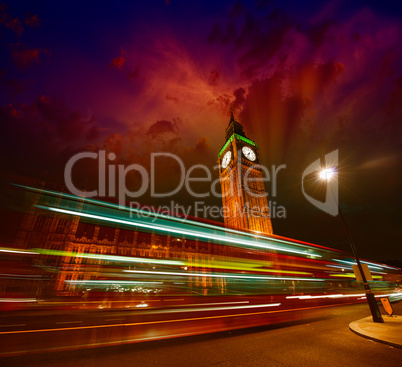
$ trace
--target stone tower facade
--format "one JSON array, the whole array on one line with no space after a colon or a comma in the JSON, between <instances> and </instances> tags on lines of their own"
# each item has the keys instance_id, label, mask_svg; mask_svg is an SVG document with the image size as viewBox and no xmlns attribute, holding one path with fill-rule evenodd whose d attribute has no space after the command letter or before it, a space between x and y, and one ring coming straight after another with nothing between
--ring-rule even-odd
<instances>
[{"instance_id":1,"label":"stone tower facade","mask_svg":"<svg viewBox=\"0 0 402 367\"><path fill-rule=\"evenodd\" d=\"M252 140L246 137L242 126L234 117L232 112L228 127L226 129L226 141L219 154L219 170L222 193L224 219L225 225L229 228L241 230L246 230L266 234L273 234L273 232L266 191L263 179L264 175L263 167L261 166L258 148L256 143Z\"/></svg>"}]
</instances>

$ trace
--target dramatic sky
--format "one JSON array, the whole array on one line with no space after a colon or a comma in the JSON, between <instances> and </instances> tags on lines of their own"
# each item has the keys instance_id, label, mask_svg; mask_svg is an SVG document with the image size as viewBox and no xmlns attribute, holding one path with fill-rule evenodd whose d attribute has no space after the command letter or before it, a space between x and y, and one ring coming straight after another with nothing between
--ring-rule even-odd
<instances>
[{"instance_id":1,"label":"dramatic sky","mask_svg":"<svg viewBox=\"0 0 402 367\"><path fill-rule=\"evenodd\" d=\"M339 151L340 204L361 256L376 260L402 260L401 194L402 180L401 122L402 116L402 10L397 1L226 1L132 0L123 2L73 1L13 1L0 5L0 127L1 179L8 182L32 182L42 179L62 186L64 168L68 159L78 152L105 150L116 154L115 164L140 164L148 169L151 152L171 152L182 158L187 169L196 164L203 164L211 168L217 163L217 154L224 143L231 105L237 118L243 125L247 136L257 142L263 163L269 168L285 164L286 168L279 172L275 198L269 183L267 189L276 206L286 207L286 218L273 218L274 233L286 236L348 250L340 220L317 209L304 198L301 188L302 173L309 164L335 149ZM157 189L163 191L177 184L178 166L167 159L157 166ZM75 166L74 174L76 185L90 189L95 187L97 172L96 164ZM171 198L152 198L148 192L138 199L142 204L167 205L172 200L182 205L194 205L194 198L183 190ZM212 196L203 199L207 205L220 205L220 199ZM133 174L127 181L133 188L139 182ZM200 192L208 190L208 185L198 187ZM314 186L308 193L314 195Z\"/></svg>"}]
</instances>

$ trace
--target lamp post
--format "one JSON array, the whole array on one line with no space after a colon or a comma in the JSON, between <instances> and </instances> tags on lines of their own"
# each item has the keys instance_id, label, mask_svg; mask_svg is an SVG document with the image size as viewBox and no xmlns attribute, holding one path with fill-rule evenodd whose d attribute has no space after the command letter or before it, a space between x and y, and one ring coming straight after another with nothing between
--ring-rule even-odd
<instances>
[{"instance_id":1,"label":"lamp post","mask_svg":"<svg viewBox=\"0 0 402 367\"><path fill-rule=\"evenodd\" d=\"M373 322L383 323L384 322L379 309L378 305L372 292L362 268L360 260L358 256L356 248L351 235L347 226L344 218L339 204L339 200L335 200L337 201L338 211L350 246L363 280L366 296L367 301L373 318ZM324 180L328 182L338 173L335 167L324 168L319 174L319 177Z\"/></svg>"}]
</instances>

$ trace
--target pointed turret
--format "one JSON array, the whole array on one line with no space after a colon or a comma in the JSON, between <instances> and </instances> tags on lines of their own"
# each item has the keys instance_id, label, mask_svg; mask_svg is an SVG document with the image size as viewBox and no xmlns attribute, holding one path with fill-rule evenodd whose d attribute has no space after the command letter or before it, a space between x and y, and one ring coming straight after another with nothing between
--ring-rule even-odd
<instances>
[{"instance_id":1,"label":"pointed turret","mask_svg":"<svg viewBox=\"0 0 402 367\"><path fill-rule=\"evenodd\" d=\"M244 132L243 127L239 122L235 120L233 113L233 111L232 106L230 107L231 111L231 116L228 127L226 129L226 140L228 140L233 134L237 134L241 136L246 137L245 133Z\"/></svg>"}]
</instances>

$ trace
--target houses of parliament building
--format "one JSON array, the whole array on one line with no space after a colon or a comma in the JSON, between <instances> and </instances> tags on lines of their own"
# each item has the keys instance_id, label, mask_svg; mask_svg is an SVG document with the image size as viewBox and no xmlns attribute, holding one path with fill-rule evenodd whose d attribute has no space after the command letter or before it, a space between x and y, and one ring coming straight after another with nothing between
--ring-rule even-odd
<instances>
[{"instance_id":1,"label":"houses of parliament building","mask_svg":"<svg viewBox=\"0 0 402 367\"><path fill-rule=\"evenodd\" d=\"M140 228L129 228L116 222L112 225L105 225L101 222L78 215L67 215L68 210L45 213L40 209L47 205L48 196L43 194L47 191L43 188L29 194L32 205L24 214L15 242L15 248L29 249L37 253L32 262L34 266L47 274L48 284L36 292L40 294L47 293L50 282L52 294L69 295L82 291L81 283L90 288L91 281L105 277L105 266L109 260L118 261L130 257L144 260L148 259L180 261L186 271L203 271L206 265L214 267L216 262L215 268L231 269L229 264L222 265L228 251L234 251L205 238L201 241L170 233L161 235L151 230L144 231ZM257 145L254 141L246 137L242 126L231 113L230 121L226 129L226 141L219 153L219 172L223 197L225 227L232 230L245 231L254 231L260 234L273 234L262 173ZM212 289L220 293L225 293L225 278L215 277L193 276L188 279L187 289L193 289L202 294L206 294ZM244 177L246 173L255 180L250 188L244 186ZM75 210L79 211L86 199L76 198ZM53 206L58 206L57 200L62 201L62 197L55 196ZM128 269L137 269L131 265ZM240 256L245 257L245 252Z\"/></svg>"}]
</instances>

